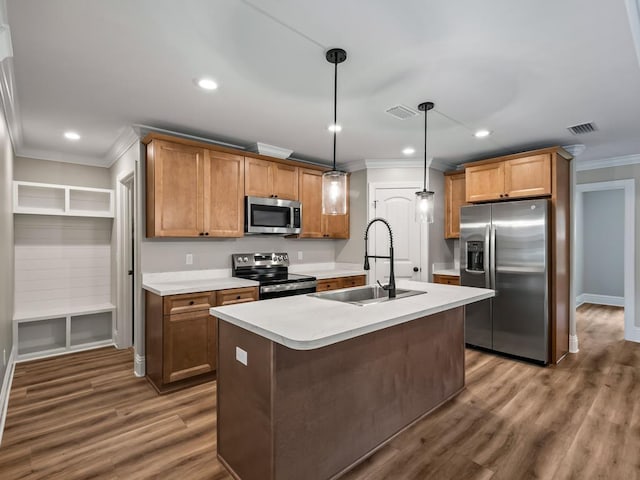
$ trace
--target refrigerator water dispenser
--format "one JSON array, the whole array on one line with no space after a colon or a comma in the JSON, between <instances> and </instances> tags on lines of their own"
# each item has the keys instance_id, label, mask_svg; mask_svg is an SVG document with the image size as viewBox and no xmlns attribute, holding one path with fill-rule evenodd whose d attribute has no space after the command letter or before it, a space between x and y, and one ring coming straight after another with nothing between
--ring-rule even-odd
<instances>
[{"instance_id":1,"label":"refrigerator water dispenser","mask_svg":"<svg viewBox=\"0 0 640 480\"><path fill-rule=\"evenodd\" d=\"M484 272L484 242L480 241L466 241L467 263L467 270L477 272Z\"/></svg>"}]
</instances>

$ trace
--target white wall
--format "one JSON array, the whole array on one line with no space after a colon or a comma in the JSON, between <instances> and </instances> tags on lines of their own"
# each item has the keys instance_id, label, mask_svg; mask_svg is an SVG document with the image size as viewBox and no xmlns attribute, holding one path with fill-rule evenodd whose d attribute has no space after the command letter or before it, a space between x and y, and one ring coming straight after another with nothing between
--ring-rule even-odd
<instances>
[{"instance_id":1,"label":"white wall","mask_svg":"<svg viewBox=\"0 0 640 480\"><path fill-rule=\"evenodd\" d=\"M12 187L14 158L13 149L4 116L0 113L0 263L2 270L0 277L0 385L2 385L6 371L6 365L2 358L2 353L8 359L12 349L13 343L12 323L14 307L14 253L13 244L14 238L12 203Z\"/></svg>"},{"instance_id":2,"label":"white wall","mask_svg":"<svg viewBox=\"0 0 640 480\"><path fill-rule=\"evenodd\" d=\"M581 261L582 271L582 278L577 278L577 294L604 295L618 297L624 297L624 190L612 190L583 192L583 225L581 237L582 249Z\"/></svg>"},{"instance_id":3,"label":"white wall","mask_svg":"<svg viewBox=\"0 0 640 480\"><path fill-rule=\"evenodd\" d=\"M633 165L628 165L584 171L580 171L576 173L576 184L592 183L617 180L630 179L635 180L636 184L635 192L636 196L635 203L635 248L636 252L640 252L640 189L638 185L640 182L640 163ZM636 261L635 268L635 284L640 286L640 262ZM640 328L640 308L636 308L634 325ZM636 288L635 297L635 306L640 305L640 289Z\"/></svg>"},{"instance_id":4,"label":"white wall","mask_svg":"<svg viewBox=\"0 0 640 480\"><path fill-rule=\"evenodd\" d=\"M355 263L363 263L364 259L364 233L367 223L367 170L360 170L350 174L350 190L349 194L350 202L350 238L347 240L341 240L335 242L336 262Z\"/></svg>"},{"instance_id":5,"label":"white wall","mask_svg":"<svg viewBox=\"0 0 640 480\"><path fill-rule=\"evenodd\" d=\"M109 170L105 168L53 161L34 159L22 157L16 157L14 172L14 180L58 184L99 188L112 188Z\"/></svg>"}]
</instances>

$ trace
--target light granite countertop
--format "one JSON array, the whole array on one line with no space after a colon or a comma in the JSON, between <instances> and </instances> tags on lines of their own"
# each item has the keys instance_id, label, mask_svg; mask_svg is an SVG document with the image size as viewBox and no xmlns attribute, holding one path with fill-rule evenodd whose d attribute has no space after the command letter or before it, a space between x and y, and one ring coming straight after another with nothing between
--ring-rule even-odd
<instances>
[{"instance_id":1,"label":"light granite countertop","mask_svg":"<svg viewBox=\"0 0 640 480\"><path fill-rule=\"evenodd\" d=\"M398 288L421 290L428 293L364 306L334 301L306 295L301 295L227 306L210 308L210 314L290 348L298 350L307 350L319 348L419 318L495 296L494 290L402 280L398 282Z\"/></svg>"}]
</instances>

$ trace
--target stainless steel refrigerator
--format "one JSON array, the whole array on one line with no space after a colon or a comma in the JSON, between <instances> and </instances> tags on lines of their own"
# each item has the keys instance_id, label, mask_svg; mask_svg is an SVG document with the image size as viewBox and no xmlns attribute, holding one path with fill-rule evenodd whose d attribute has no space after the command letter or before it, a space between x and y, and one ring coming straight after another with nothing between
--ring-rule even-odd
<instances>
[{"instance_id":1,"label":"stainless steel refrigerator","mask_svg":"<svg viewBox=\"0 0 640 480\"><path fill-rule=\"evenodd\" d=\"M549 211L548 200L542 199L462 206L460 216L460 271L461 285L496 289L495 298L471 304L466 306L465 339L467 344L481 347L546 363L549 363L549 272Z\"/></svg>"}]
</instances>

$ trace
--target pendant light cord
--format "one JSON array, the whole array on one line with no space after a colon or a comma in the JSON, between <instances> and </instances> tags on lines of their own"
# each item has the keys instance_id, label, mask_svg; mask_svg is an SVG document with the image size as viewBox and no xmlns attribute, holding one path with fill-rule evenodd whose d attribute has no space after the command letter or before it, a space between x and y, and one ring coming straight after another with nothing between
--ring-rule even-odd
<instances>
[{"instance_id":1,"label":"pendant light cord","mask_svg":"<svg viewBox=\"0 0 640 480\"><path fill-rule=\"evenodd\" d=\"M424 113L425 117L425 125L424 146L424 158L423 179L423 191L426 192L426 180L427 158L427 121L428 109L425 109Z\"/></svg>"},{"instance_id":2,"label":"pendant light cord","mask_svg":"<svg viewBox=\"0 0 640 480\"><path fill-rule=\"evenodd\" d=\"M333 171L336 171L336 147L337 125L337 72L338 64L337 60L334 64L334 112L333 135Z\"/></svg>"}]
</instances>

